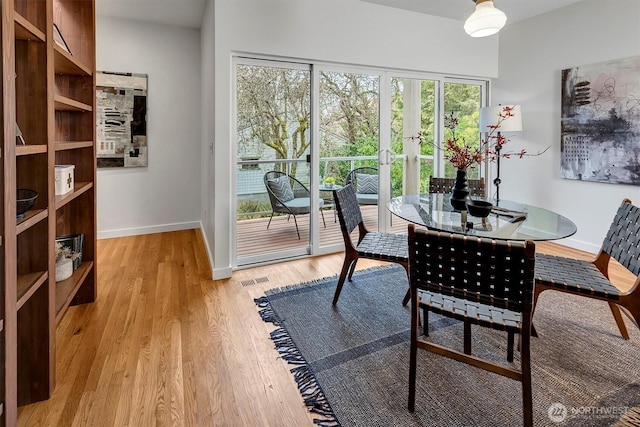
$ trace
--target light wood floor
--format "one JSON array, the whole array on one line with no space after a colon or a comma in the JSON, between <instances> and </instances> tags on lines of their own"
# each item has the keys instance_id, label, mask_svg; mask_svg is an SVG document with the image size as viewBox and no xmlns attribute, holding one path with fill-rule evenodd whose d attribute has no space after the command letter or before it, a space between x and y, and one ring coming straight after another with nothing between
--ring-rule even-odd
<instances>
[{"instance_id":1,"label":"light wood floor","mask_svg":"<svg viewBox=\"0 0 640 427\"><path fill-rule=\"evenodd\" d=\"M212 282L201 234L197 229L177 232L103 240L98 242L98 297L95 303L69 309L57 328L57 386L51 399L21 408L19 414L19 426L198 426L313 426L312 419L306 411L286 363L279 358L267 333L274 328L261 321L253 301L267 289L336 274L341 269L342 253L233 272L233 279ZM538 250L569 256L586 257L590 255L549 243L538 244ZM363 259L357 267L364 268L377 264ZM242 286L256 279L259 283Z\"/></svg>"}]
</instances>

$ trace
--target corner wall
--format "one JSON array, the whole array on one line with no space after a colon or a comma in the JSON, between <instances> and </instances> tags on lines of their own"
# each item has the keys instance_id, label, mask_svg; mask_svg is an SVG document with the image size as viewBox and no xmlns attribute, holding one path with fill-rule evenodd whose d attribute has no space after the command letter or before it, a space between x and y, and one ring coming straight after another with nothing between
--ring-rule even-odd
<instances>
[{"instance_id":1,"label":"corner wall","mask_svg":"<svg viewBox=\"0 0 640 427\"><path fill-rule=\"evenodd\" d=\"M549 152L537 157L504 160L501 164L501 196L507 199L517 199L561 213L576 223L578 231L574 236L559 243L594 252L598 250L614 215L624 197L640 205L640 186L600 183L562 179L560 175L560 133L561 71L568 68L632 56L640 55L640 0L584 0L575 4L541 16L506 27L500 32L499 77L494 83L492 104L521 104L524 130L513 137L506 147L517 149L524 147L532 153L551 145Z\"/></svg>"},{"instance_id":2,"label":"corner wall","mask_svg":"<svg viewBox=\"0 0 640 427\"><path fill-rule=\"evenodd\" d=\"M97 70L148 74L148 108L147 112L149 155L149 167L125 169L99 169L97 174L98 238L106 238L200 227L201 164L200 38L199 30L104 17L96 19Z\"/></svg>"}]
</instances>

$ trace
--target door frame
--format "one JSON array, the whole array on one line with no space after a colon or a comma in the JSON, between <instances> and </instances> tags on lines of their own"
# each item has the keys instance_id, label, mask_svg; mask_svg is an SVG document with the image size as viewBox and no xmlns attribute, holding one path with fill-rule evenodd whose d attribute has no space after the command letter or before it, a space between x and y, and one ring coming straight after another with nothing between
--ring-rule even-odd
<instances>
[{"instance_id":1,"label":"door frame","mask_svg":"<svg viewBox=\"0 0 640 427\"><path fill-rule=\"evenodd\" d=\"M230 127L233 138L232 162L233 166L231 176L233 192L231 199L230 208L232 212L231 231L232 235L231 242L232 264L234 269L238 268L249 267L308 256L313 253L313 241L318 238L317 227L319 203L314 195L315 177L313 160L309 165L311 201L310 224L310 232L307 238L307 244L292 248L274 252L268 252L242 257L242 264L238 263L239 259L237 255L237 211L238 205L237 194L238 174L236 165L238 161L237 128L237 68L241 65L308 71L310 75L310 86L309 90L310 98L310 150L312 159L315 151L314 147L313 130L315 128L313 92L314 82L312 64L299 61L280 60L240 55L232 57L232 110ZM315 195L319 194L316 189Z\"/></svg>"}]
</instances>

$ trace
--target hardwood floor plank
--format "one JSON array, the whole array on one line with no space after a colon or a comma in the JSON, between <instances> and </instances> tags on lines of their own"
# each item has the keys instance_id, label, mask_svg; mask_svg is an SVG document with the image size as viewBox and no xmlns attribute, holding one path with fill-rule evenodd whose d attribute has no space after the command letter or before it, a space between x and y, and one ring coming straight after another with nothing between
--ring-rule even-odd
<instances>
[{"instance_id":1,"label":"hardwood floor plank","mask_svg":"<svg viewBox=\"0 0 640 427\"><path fill-rule=\"evenodd\" d=\"M20 408L18 426L132 427L164 425L195 426L313 426L312 415L306 410L287 364L278 355L268 334L275 327L260 320L253 299L262 296L265 290L335 275L340 271L343 260L341 253L235 271L230 279L211 281L207 252L199 230L185 231L99 240L97 253L98 295L95 303L70 308L57 327L57 386L51 399ZM537 243L537 251L589 260L593 255L547 242ZM614 267L612 277L621 288L630 286L629 277ZM358 270L384 263L361 259ZM241 282L259 278L266 281L244 286ZM398 221L394 221L394 227L407 228Z\"/></svg>"}]
</instances>

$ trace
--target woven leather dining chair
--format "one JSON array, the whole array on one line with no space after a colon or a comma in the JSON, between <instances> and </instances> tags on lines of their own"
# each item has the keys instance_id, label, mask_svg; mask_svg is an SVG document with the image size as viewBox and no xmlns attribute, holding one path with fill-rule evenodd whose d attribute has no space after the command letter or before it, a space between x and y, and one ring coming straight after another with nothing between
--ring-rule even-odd
<instances>
[{"instance_id":1,"label":"woven leather dining chair","mask_svg":"<svg viewBox=\"0 0 640 427\"><path fill-rule=\"evenodd\" d=\"M626 308L625 312L636 325L640 325L640 208L636 206L628 199L624 199L615 215L597 256L591 261L541 254L536 254L536 275L534 301L534 310L541 293L546 290L554 290L604 301L608 303L623 339L629 339L629 335L622 317L620 307ZM608 268L611 258L618 262L636 277L634 284L628 291L621 291L609 281Z\"/></svg>"},{"instance_id":2,"label":"woven leather dining chair","mask_svg":"<svg viewBox=\"0 0 640 427\"><path fill-rule=\"evenodd\" d=\"M345 257L333 300L333 305L337 304L343 285L347 277L351 281L358 259L363 258L397 263L401 265L408 271L408 256L407 235L373 232L366 229L361 211L352 185L348 184L342 188L333 190L334 201L338 216L345 247ZM358 227L358 240L355 245L350 234ZM409 292L407 291L402 304L406 305L409 300Z\"/></svg>"},{"instance_id":3,"label":"woven leather dining chair","mask_svg":"<svg viewBox=\"0 0 640 427\"><path fill-rule=\"evenodd\" d=\"M450 193L456 178L437 178L430 175L429 182L429 193ZM477 196L483 198L485 197L485 180L482 176L479 180L468 180L469 194L471 196Z\"/></svg>"},{"instance_id":4,"label":"woven leather dining chair","mask_svg":"<svg viewBox=\"0 0 640 427\"><path fill-rule=\"evenodd\" d=\"M411 297L411 330L408 410L413 412L415 407L417 366L417 349L423 349L522 382L523 422L526 427L533 425L530 348L535 252L535 245L532 241L512 242L421 229L409 224L409 278ZM521 361L519 368L512 365L501 364L472 355L471 346L471 324L508 332L508 360L513 361L513 339L515 332L520 334ZM463 353L449 346L440 345L418 337L419 315L420 307L427 313L432 311L441 315L464 321ZM423 319L425 336L428 337L428 318Z\"/></svg>"}]
</instances>

